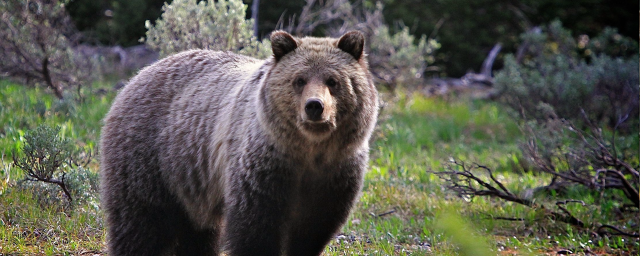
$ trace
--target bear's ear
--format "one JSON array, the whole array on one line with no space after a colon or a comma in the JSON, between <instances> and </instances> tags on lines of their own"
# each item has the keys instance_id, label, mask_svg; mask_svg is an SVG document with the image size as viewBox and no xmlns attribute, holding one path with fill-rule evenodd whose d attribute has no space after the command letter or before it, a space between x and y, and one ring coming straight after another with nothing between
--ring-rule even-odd
<instances>
[{"instance_id":1,"label":"bear's ear","mask_svg":"<svg viewBox=\"0 0 640 256\"><path fill-rule=\"evenodd\" d=\"M296 49L298 45L296 41L289 33L282 31L274 31L270 37L272 48L273 53L276 61L279 61L283 56L292 51Z\"/></svg>"},{"instance_id":2,"label":"bear's ear","mask_svg":"<svg viewBox=\"0 0 640 256\"><path fill-rule=\"evenodd\" d=\"M364 36L361 32L357 31L350 31L345 34L338 40L337 47L353 56L356 60L360 60L363 54L364 48L364 40L365 40Z\"/></svg>"}]
</instances>

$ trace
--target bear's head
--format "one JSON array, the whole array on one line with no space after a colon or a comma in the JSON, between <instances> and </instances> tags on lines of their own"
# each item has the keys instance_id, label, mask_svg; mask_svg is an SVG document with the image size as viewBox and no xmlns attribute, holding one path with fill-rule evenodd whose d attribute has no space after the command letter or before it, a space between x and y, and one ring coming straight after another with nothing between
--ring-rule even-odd
<instances>
[{"instance_id":1,"label":"bear's head","mask_svg":"<svg viewBox=\"0 0 640 256\"><path fill-rule=\"evenodd\" d=\"M371 79L364 51L364 37L362 33L356 31L348 32L338 39L305 37L297 38L283 31L276 31L270 36L273 53L273 65L267 76L265 85L267 92L264 96L271 106L271 117L282 126L296 127L283 130L292 132L296 131L308 140L317 142L325 140L338 130L368 130L370 124L366 123L373 118L366 116L377 112L377 93Z\"/></svg>"}]
</instances>

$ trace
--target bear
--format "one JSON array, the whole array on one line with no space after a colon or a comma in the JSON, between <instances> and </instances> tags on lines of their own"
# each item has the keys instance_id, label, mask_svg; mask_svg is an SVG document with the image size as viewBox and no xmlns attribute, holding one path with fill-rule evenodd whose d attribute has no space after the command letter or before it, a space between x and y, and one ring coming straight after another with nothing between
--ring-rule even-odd
<instances>
[{"instance_id":1,"label":"bear","mask_svg":"<svg viewBox=\"0 0 640 256\"><path fill-rule=\"evenodd\" d=\"M337 38L295 37L283 31L275 31L270 36L273 54L264 61L232 53L206 50L190 50L167 57L143 69L118 93L105 119L101 134L100 150L101 203L106 215L108 255L216 255L223 252L230 256L253 255L319 255L345 222L360 193L369 159L369 143L378 115L378 94L370 73L364 49L364 37L361 32L351 31Z\"/></svg>"}]
</instances>

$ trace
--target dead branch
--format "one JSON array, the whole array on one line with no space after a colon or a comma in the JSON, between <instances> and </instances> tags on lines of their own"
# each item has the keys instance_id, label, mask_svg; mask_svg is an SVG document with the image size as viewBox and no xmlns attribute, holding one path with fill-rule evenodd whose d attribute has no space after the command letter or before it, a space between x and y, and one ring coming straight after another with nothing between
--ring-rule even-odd
<instances>
[{"instance_id":1,"label":"dead branch","mask_svg":"<svg viewBox=\"0 0 640 256\"><path fill-rule=\"evenodd\" d=\"M486 196L503 199L507 201L517 203L535 209L540 209L545 212L544 216L548 216L554 220L570 224L577 227L584 228L588 226L585 223L574 216L563 205L573 202L580 202L582 201L570 200L560 201L555 204L560 211L553 211L543 205L522 197L518 196L510 191L493 175L493 171L488 167L476 164L469 166L456 160L452 160L452 165L448 166L447 171L432 172L448 183L448 188L454 191L461 197L465 197ZM489 177L489 181L475 173L475 169L480 169L485 171ZM514 220L520 220L513 218L507 218L501 217L497 219Z\"/></svg>"},{"instance_id":2,"label":"dead branch","mask_svg":"<svg viewBox=\"0 0 640 256\"><path fill-rule=\"evenodd\" d=\"M306 0L306 3L299 16L294 15L289 17L287 26L285 30L298 36L309 35L321 27L326 27L327 36L337 37L345 33L350 30L358 30L364 33L368 42L374 29L382 25L384 21L382 16L381 7L374 10L368 10L362 6L362 2L358 1L351 3L346 0ZM282 16L276 27L283 25Z\"/></svg>"},{"instance_id":3,"label":"dead branch","mask_svg":"<svg viewBox=\"0 0 640 256\"><path fill-rule=\"evenodd\" d=\"M499 220L516 221L523 221L526 219L522 218L518 218L504 217L492 217L492 219Z\"/></svg>"},{"instance_id":4,"label":"dead branch","mask_svg":"<svg viewBox=\"0 0 640 256\"><path fill-rule=\"evenodd\" d=\"M536 166L539 171L553 175L553 180L577 184L596 190L615 189L621 190L625 195L636 207L640 207L640 199L637 188L639 181L638 171L623 159L619 158L615 148L615 137L612 138L610 143L605 139L601 129L597 127L587 119L585 114L586 123L589 127L588 131L578 128L568 121L560 120L549 120L543 133L537 132L529 125L522 130L529 136L528 142L522 145L523 153ZM575 146L569 147L555 137L561 130L567 130L575 135L574 142ZM557 166L565 166L561 168Z\"/></svg>"},{"instance_id":5,"label":"dead branch","mask_svg":"<svg viewBox=\"0 0 640 256\"><path fill-rule=\"evenodd\" d=\"M604 236L608 234L611 235L619 235L637 238L640 237L640 234L636 233L628 233L621 230L613 226L607 225L602 225L597 229L597 233L601 236ZM609 229L615 231L614 233L606 231Z\"/></svg>"},{"instance_id":6,"label":"dead branch","mask_svg":"<svg viewBox=\"0 0 640 256\"><path fill-rule=\"evenodd\" d=\"M585 201L569 199L558 201L555 204L558 210L553 210L543 204L518 196L512 192L501 182L496 178L491 169L485 166L476 164L470 166L457 160L451 160L451 164L444 171L429 171L447 182L447 187L461 197L486 196L497 198L516 203L535 209L544 211L543 215L553 220L569 224L581 228L586 228L592 226L575 217L565 206L570 203L578 203L586 207ZM638 233L628 233L623 231L616 227L605 224L600 224L596 232L601 235L619 235L633 237L638 237ZM524 221L524 218L510 217L497 217L491 216L492 219L512 221ZM482 177L476 170L481 170L488 176ZM615 171L616 175L622 173ZM612 230L616 232L610 232L606 230Z\"/></svg>"},{"instance_id":7,"label":"dead branch","mask_svg":"<svg viewBox=\"0 0 640 256\"><path fill-rule=\"evenodd\" d=\"M499 43L498 43L494 45L494 46L487 57L483 62L480 74L481 74L487 77L491 77L492 75L492 67L495 60L502 47L503 46Z\"/></svg>"},{"instance_id":8,"label":"dead branch","mask_svg":"<svg viewBox=\"0 0 640 256\"><path fill-rule=\"evenodd\" d=\"M427 81L427 92L424 94L431 95L442 95L450 93L460 92L474 90L479 91L486 90L486 92L480 96L483 97L495 97L489 89L494 85L494 80L492 74L492 67L495 60L502 47L501 43L496 43L483 62L480 73L469 72L460 78L432 78Z\"/></svg>"},{"instance_id":9,"label":"dead branch","mask_svg":"<svg viewBox=\"0 0 640 256\"><path fill-rule=\"evenodd\" d=\"M565 214L561 216L555 216L562 218L567 218L562 220L563 222L572 224L573 225L581 227L585 227L585 224L580 220L571 214L571 212L566 209L563 205L564 205L571 202L576 203L581 203L584 207L585 205L584 201L579 200L563 200L565 201L560 201L556 202L556 206Z\"/></svg>"},{"instance_id":10,"label":"dead branch","mask_svg":"<svg viewBox=\"0 0 640 256\"><path fill-rule=\"evenodd\" d=\"M374 214L375 217L384 217L384 216L392 214L397 212L397 210L394 206L394 209L391 210L383 213L378 214Z\"/></svg>"},{"instance_id":11,"label":"dead branch","mask_svg":"<svg viewBox=\"0 0 640 256\"><path fill-rule=\"evenodd\" d=\"M453 166L449 166L448 171L432 172L449 183L449 188L451 189L463 197L488 196L501 198L508 201L531 207L535 205L533 201L523 198L521 198L512 193L500 182L494 177L492 170L484 166L477 165L474 167L470 167L461 162L454 160L452 161ZM486 181L471 171L477 168L485 170L491 178L491 181ZM454 168L460 169L455 171Z\"/></svg>"}]
</instances>

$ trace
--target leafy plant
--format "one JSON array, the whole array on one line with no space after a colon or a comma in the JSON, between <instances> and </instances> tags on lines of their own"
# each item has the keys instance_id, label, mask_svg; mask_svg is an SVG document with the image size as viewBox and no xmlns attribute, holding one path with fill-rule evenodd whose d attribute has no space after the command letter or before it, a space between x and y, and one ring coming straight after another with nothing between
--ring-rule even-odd
<instances>
[{"instance_id":1,"label":"leafy plant","mask_svg":"<svg viewBox=\"0 0 640 256\"><path fill-rule=\"evenodd\" d=\"M510 54L505 57L505 68L496 74L495 85L499 95L498 100L516 112L524 119L544 120L555 117L568 119L581 124L583 109L590 119L613 128L623 119L630 119L621 127L616 127L630 133L630 128L638 126L638 96L639 92L638 81L638 55L628 58L612 57L604 53L615 52L616 47L609 43L605 45L603 38L616 37L621 39L621 35L611 36L612 30L606 30L601 37L587 47L588 42L576 43L568 30L564 29L559 21L555 21L540 31L532 31L522 35L523 42L522 51L516 56ZM578 55L581 46L593 53L590 63ZM633 41L618 39L621 44L632 45L623 47L633 47Z\"/></svg>"},{"instance_id":2,"label":"leafy plant","mask_svg":"<svg viewBox=\"0 0 640 256\"><path fill-rule=\"evenodd\" d=\"M432 39L427 40L424 34L418 39L409 33L409 28L401 24L397 33L391 33L387 25L382 25L375 28L371 37L370 35L369 52L369 60L372 73L378 82L393 90L399 85L409 88L415 87L421 85L423 81L423 76L428 64L433 62L433 54L435 50L439 48L439 43Z\"/></svg>"},{"instance_id":3,"label":"leafy plant","mask_svg":"<svg viewBox=\"0 0 640 256\"><path fill-rule=\"evenodd\" d=\"M42 125L33 130L27 131L24 137L25 142L22 148L23 157L19 157L17 152L13 151L13 159L14 165L24 171L28 181L39 181L52 184L59 186L70 201L74 201L72 195L69 189L69 185L65 178L67 168L71 167L72 165L79 166L78 159L79 153L69 139L59 137L60 126L54 128L44 125Z\"/></svg>"},{"instance_id":4,"label":"leafy plant","mask_svg":"<svg viewBox=\"0 0 640 256\"><path fill-rule=\"evenodd\" d=\"M144 40L149 47L159 50L162 56L165 56L182 51L196 48L235 52L259 58L264 58L271 55L270 43L268 41L260 42L252 36L253 20L245 20L245 11L247 7L241 0L225 0L217 1L209 0L203 1L175 0L168 4L164 4L162 17L153 25L148 21L144 24L147 28L147 36Z\"/></svg>"},{"instance_id":5,"label":"leafy plant","mask_svg":"<svg viewBox=\"0 0 640 256\"><path fill-rule=\"evenodd\" d=\"M553 223L543 229L587 230L604 238L614 235L619 236L638 237L637 231L629 228L625 223L629 218L638 223L637 210L640 206L637 188L639 184L638 142L638 56L629 59L609 57L605 50L593 51L589 61L580 56L579 48L590 49L586 42L577 43L559 22L554 22L540 31L533 31L522 36L524 43L518 56L506 56L505 69L496 74L496 84L500 93L498 101L517 113L516 117L525 138L520 144L522 160L528 168L518 167L542 177L549 177L548 185L517 191L513 189L514 185L503 182L491 168L484 165L467 165L456 159L443 171L433 172L447 182L448 188L459 196L470 200L481 195L528 207L534 212L527 218L495 217L495 219L533 223ZM616 210L618 218L594 218L585 216L584 211L606 215Z\"/></svg>"},{"instance_id":6,"label":"leafy plant","mask_svg":"<svg viewBox=\"0 0 640 256\"><path fill-rule=\"evenodd\" d=\"M71 21L63 6L67 1L59 0L32 0L28 1L16 0L0 1L0 55L3 59L0 63L0 76L6 76L26 84L35 85L42 84L51 89L59 99L65 98L63 92L65 88L72 86L80 88L83 83L89 82L93 73L91 71L95 64L87 58L76 53L72 48L77 38L77 34Z\"/></svg>"}]
</instances>

